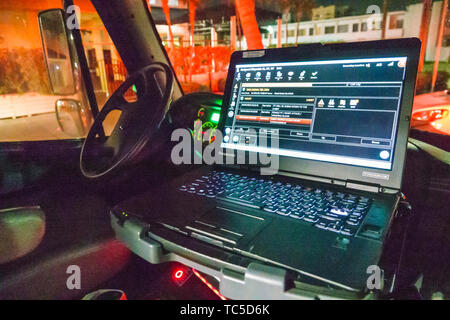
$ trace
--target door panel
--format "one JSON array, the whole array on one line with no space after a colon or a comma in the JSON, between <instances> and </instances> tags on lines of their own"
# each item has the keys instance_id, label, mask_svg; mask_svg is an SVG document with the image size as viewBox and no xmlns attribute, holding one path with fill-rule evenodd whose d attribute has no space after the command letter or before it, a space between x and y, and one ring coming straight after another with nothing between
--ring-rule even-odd
<instances>
[{"instance_id":1,"label":"door panel","mask_svg":"<svg viewBox=\"0 0 450 320\"><path fill-rule=\"evenodd\" d=\"M42 2L3 0L0 5L0 118L0 209L28 206L40 206L45 226L40 242L38 238L14 259L0 260L0 298L47 299L79 298L109 279L127 265L130 254L125 247L115 241L109 223L109 203L101 196L95 195L94 187L80 177L79 162L81 147L91 122L86 120L91 113L85 85L82 81L80 64L75 54L71 63L78 65L73 74L64 74L62 66L68 63L68 55L62 56L54 52L50 54L52 68L59 78L75 77L77 92L69 95L53 95L46 67L38 21L38 12L62 7L62 0L51 0ZM82 273L82 287L78 290L69 290L66 283L68 277L67 268L71 265L79 266ZM29 240L30 227L36 229L36 225L24 223L12 236ZM21 221L19 215L11 218L2 212L0 214L5 221ZM7 226L0 218L0 226ZM107 99L104 93L101 104ZM95 64L90 67L97 71Z\"/></svg>"}]
</instances>

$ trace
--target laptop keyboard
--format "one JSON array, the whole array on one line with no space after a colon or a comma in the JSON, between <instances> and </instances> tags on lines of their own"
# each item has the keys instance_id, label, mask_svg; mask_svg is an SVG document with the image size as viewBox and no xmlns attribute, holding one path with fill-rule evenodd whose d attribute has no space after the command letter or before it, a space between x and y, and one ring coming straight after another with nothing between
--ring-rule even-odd
<instances>
[{"instance_id":1,"label":"laptop keyboard","mask_svg":"<svg viewBox=\"0 0 450 320\"><path fill-rule=\"evenodd\" d=\"M279 182L236 174L218 171L213 171L208 175L202 176L194 181L180 187L181 191L236 204L303 221L318 228L350 236L355 234L370 208L372 200L358 195L331 191L326 189L310 188L299 185Z\"/></svg>"}]
</instances>

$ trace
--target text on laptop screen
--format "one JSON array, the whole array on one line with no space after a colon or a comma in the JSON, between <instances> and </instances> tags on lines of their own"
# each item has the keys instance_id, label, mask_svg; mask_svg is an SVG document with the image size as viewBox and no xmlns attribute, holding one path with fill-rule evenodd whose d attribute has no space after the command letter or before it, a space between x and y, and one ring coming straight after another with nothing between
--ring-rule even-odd
<instances>
[{"instance_id":1,"label":"text on laptop screen","mask_svg":"<svg viewBox=\"0 0 450 320\"><path fill-rule=\"evenodd\" d=\"M389 58L277 63L251 64L241 64L236 66L224 128L225 132L221 146L225 148L274 154L291 157L367 167L388 170L392 169L396 138L398 117L406 69L407 57L394 57ZM277 148L260 144L255 132L279 136Z\"/></svg>"}]
</instances>

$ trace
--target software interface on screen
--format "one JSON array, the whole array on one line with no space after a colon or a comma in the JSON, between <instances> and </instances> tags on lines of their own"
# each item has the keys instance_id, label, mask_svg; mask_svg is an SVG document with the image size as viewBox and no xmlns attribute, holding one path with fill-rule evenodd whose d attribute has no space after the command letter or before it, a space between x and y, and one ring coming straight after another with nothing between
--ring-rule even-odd
<instances>
[{"instance_id":1,"label":"software interface on screen","mask_svg":"<svg viewBox=\"0 0 450 320\"><path fill-rule=\"evenodd\" d=\"M242 64L236 66L224 128L225 132L221 146L225 148L275 154L283 156L390 170L392 169L396 137L398 116L406 69L406 57L387 58L255 64ZM263 146L255 133L262 133L275 136L279 137L278 147L274 148L266 143Z\"/></svg>"}]
</instances>

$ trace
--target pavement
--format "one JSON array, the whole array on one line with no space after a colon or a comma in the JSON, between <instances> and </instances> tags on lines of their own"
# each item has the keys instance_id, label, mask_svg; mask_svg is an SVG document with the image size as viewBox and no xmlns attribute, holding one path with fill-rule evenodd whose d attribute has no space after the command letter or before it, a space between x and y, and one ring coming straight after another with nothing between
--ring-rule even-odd
<instances>
[{"instance_id":1,"label":"pavement","mask_svg":"<svg viewBox=\"0 0 450 320\"><path fill-rule=\"evenodd\" d=\"M59 139L70 139L79 138L75 130L71 130L74 134L69 134L62 131L59 127L57 122L55 112L47 113L30 116L26 116L14 119L0 119L0 142L32 141L52 140Z\"/></svg>"},{"instance_id":2,"label":"pavement","mask_svg":"<svg viewBox=\"0 0 450 320\"><path fill-rule=\"evenodd\" d=\"M51 95L41 95L37 93L27 93L20 95L0 95L0 142L37 141L64 139L71 139L82 138L88 130L83 130L80 120L79 115L73 112L61 111L60 115L64 130L61 129L58 124L55 111L55 101L61 98L77 98L76 96L72 97L63 97ZM112 112L107 117L104 122L105 131L107 135L112 131L120 115L120 114Z\"/></svg>"}]
</instances>

